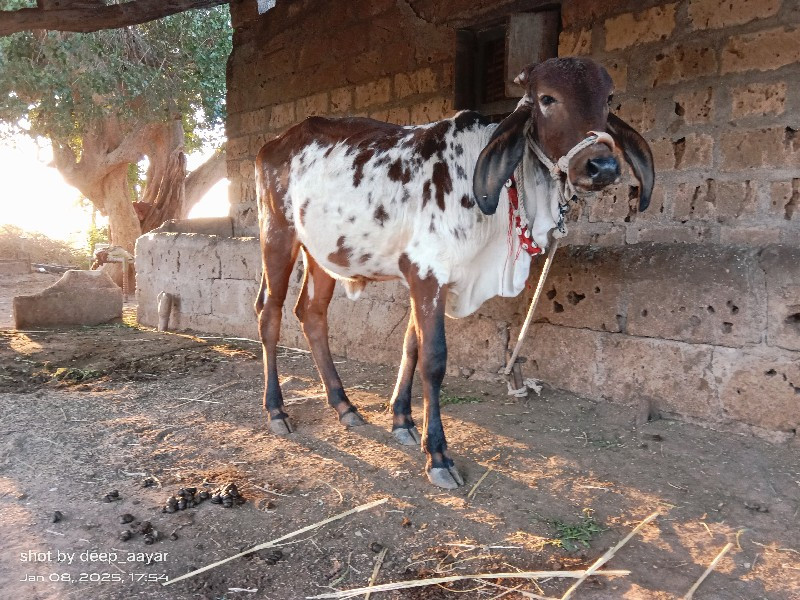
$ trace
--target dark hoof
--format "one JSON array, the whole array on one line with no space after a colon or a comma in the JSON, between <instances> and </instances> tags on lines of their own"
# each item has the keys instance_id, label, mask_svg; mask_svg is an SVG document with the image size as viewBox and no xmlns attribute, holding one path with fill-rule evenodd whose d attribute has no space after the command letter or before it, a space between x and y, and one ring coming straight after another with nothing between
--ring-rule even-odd
<instances>
[{"instance_id":1,"label":"dark hoof","mask_svg":"<svg viewBox=\"0 0 800 600\"><path fill-rule=\"evenodd\" d=\"M339 417L340 423L346 427L354 427L366 424L366 421L354 410L350 410Z\"/></svg>"},{"instance_id":2,"label":"dark hoof","mask_svg":"<svg viewBox=\"0 0 800 600\"><path fill-rule=\"evenodd\" d=\"M421 437L417 428L414 426L410 428L398 428L393 430L392 434L401 445L410 446L419 445L421 441Z\"/></svg>"},{"instance_id":3,"label":"dark hoof","mask_svg":"<svg viewBox=\"0 0 800 600\"><path fill-rule=\"evenodd\" d=\"M427 473L428 478L431 483L439 487L446 489L456 489L460 486L464 485L464 480L458 472L456 468L453 466L448 468L441 467L437 468L431 468Z\"/></svg>"},{"instance_id":4,"label":"dark hoof","mask_svg":"<svg viewBox=\"0 0 800 600\"><path fill-rule=\"evenodd\" d=\"M294 430L288 418L280 419L282 418L273 418L269 421L269 425L272 432L273 433L280 436L291 434Z\"/></svg>"}]
</instances>

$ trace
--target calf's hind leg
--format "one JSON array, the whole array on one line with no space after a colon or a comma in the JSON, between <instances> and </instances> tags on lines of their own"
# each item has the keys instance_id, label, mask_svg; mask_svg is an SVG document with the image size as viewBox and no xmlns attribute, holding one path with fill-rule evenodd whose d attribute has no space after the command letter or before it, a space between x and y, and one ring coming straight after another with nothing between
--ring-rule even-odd
<instances>
[{"instance_id":1,"label":"calf's hind leg","mask_svg":"<svg viewBox=\"0 0 800 600\"><path fill-rule=\"evenodd\" d=\"M263 407L268 411L270 427L275 434L287 434L294 431L284 410L284 403L278 377L276 358L276 348L280 333L281 315L291 273L296 259L299 246L296 242L292 231L287 228L270 231L268 235L262 236L263 266L262 284L256 304L258 315L260 339L262 343L265 384Z\"/></svg>"},{"instance_id":2,"label":"calf's hind leg","mask_svg":"<svg viewBox=\"0 0 800 600\"><path fill-rule=\"evenodd\" d=\"M415 445L420 443L420 434L411 415L412 388L414 373L418 358L418 341L413 311L410 316L405 335L402 360L399 371L396 385L390 403L393 416L392 433L401 445Z\"/></svg>"},{"instance_id":3,"label":"calf's hind leg","mask_svg":"<svg viewBox=\"0 0 800 600\"><path fill-rule=\"evenodd\" d=\"M329 348L328 335L327 310L334 291L335 280L319 266L304 248L303 253L305 268L303 284L294 311L301 324L302 330L311 350L312 355L325 388L329 405L335 409L342 424L348 427L361 425L365 422L345 394L341 380L333 362Z\"/></svg>"}]
</instances>

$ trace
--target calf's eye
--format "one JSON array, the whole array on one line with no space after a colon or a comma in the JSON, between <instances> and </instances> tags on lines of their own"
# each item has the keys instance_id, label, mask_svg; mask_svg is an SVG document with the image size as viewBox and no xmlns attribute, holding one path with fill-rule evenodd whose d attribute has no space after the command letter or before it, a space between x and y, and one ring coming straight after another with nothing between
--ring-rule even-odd
<instances>
[{"instance_id":1,"label":"calf's eye","mask_svg":"<svg viewBox=\"0 0 800 600\"><path fill-rule=\"evenodd\" d=\"M555 98L551 96L547 95L542 95L539 100L543 107L544 106L548 106L556 102Z\"/></svg>"}]
</instances>

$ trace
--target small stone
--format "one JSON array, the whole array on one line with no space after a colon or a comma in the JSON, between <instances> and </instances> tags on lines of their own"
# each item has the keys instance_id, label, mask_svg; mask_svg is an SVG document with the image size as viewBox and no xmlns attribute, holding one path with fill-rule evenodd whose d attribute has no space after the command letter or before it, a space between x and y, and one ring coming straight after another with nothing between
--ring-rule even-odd
<instances>
[{"instance_id":1,"label":"small stone","mask_svg":"<svg viewBox=\"0 0 800 600\"><path fill-rule=\"evenodd\" d=\"M379 553L383 548L383 547L380 543L376 542L372 542L370 545L370 550L375 553Z\"/></svg>"},{"instance_id":2,"label":"small stone","mask_svg":"<svg viewBox=\"0 0 800 600\"><path fill-rule=\"evenodd\" d=\"M197 492L197 488L195 487L187 487L189 488L185 488L185 492L186 492L189 494L193 495Z\"/></svg>"},{"instance_id":3,"label":"small stone","mask_svg":"<svg viewBox=\"0 0 800 600\"><path fill-rule=\"evenodd\" d=\"M139 531L144 534L150 534L153 530L153 528L151 522L147 521L143 521L140 525L139 527Z\"/></svg>"},{"instance_id":4,"label":"small stone","mask_svg":"<svg viewBox=\"0 0 800 600\"><path fill-rule=\"evenodd\" d=\"M203 490L199 492L198 498L202 501L206 500L210 498L210 495L208 491Z\"/></svg>"},{"instance_id":5,"label":"small stone","mask_svg":"<svg viewBox=\"0 0 800 600\"><path fill-rule=\"evenodd\" d=\"M171 541L175 541L178 539L178 535L174 532L170 534L169 538Z\"/></svg>"},{"instance_id":6,"label":"small stone","mask_svg":"<svg viewBox=\"0 0 800 600\"><path fill-rule=\"evenodd\" d=\"M55 510L52 516L52 523L56 523L60 522L63 518L63 513L57 510L56 512Z\"/></svg>"},{"instance_id":7,"label":"small stone","mask_svg":"<svg viewBox=\"0 0 800 600\"><path fill-rule=\"evenodd\" d=\"M181 498L177 503L177 508L180 510L185 510L187 506L187 501L183 498Z\"/></svg>"},{"instance_id":8,"label":"small stone","mask_svg":"<svg viewBox=\"0 0 800 600\"><path fill-rule=\"evenodd\" d=\"M222 498L220 494L214 494L211 498L211 502L215 504L219 504L222 502Z\"/></svg>"},{"instance_id":9,"label":"small stone","mask_svg":"<svg viewBox=\"0 0 800 600\"><path fill-rule=\"evenodd\" d=\"M129 530L123 530L122 532L121 530L119 537L121 541L125 541L129 540L132 536L133 535L131 531Z\"/></svg>"},{"instance_id":10,"label":"small stone","mask_svg":"<svg viewBox=\"0 0 800 600\"><path fill-rule=\"evenodd\" d=\"M401 524L402 527L409 527L413 524L412 523L408 517L403 517Z\"/></svg>"},{"instance_id":11,"label":"small stone","mask_svg":"<svg viewBox=\"0 0 800 600\"><path fill-rule=\"evenodd\" d=\"M143 480L141 484L143 488L152 487L156 484L155 480L150 477L148 477Z\"/></svg>"},{"instance_id":12,"label":"small stone","mask_svg":"<svg viewBox=\"0 0 800 600\"><path fill-rule=\"evenodd\" d=\"M109 491L107 495L112 498L119 498L119 491L115 489L114 489L110 491Z\"/></svg>"},{"instance_id":13,"label":"small stone","mask_svg":"<svg viewBox=\"0 0 800 600\"><path fill-rule=\"evenodd\" d=\"M154 544L156 540L154 536L150 534L146 534L144 537L144 542L146 545L150 545Z\"/></svg>"},{"instance_id":14,"label":"small stone","mask_svg":"<svg viewBox=\"0 0 800 600\"><path fill-rule=\"evenodd\" d=\"M136 518L132 515L127 513L120 516L120 522L123 524L132 523L135 519Z\"/></svg>"}]
</instances>

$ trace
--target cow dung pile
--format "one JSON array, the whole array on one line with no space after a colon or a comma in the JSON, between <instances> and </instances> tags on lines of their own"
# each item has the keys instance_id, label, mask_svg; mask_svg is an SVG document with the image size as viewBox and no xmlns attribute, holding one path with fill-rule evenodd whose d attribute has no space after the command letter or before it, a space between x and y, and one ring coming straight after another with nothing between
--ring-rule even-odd
<instances>
[{"instance_id":1,"label":"cow dung pile","mask_svg":"<svg viewBox=\"0 0 800 600\"><path fill-rule=\"evenodd\" d=\"M126 513L120 516L120 520L122 524L129 524L130 529L122 530L119 537L121 541L128 541L136 534L142 534L145 545L151 545L161 538L160 532L153 527L150 521L137 521L134 516Z\"/></svg>"},{"instance_id":2,"label":"cow dung pile","mask_svg":"<svg viewBox=\"0 0 800 600\"><path fill-rule=\"evenodd\" d=\"M205 490L198 491L196 487L188 487L179 489L175 495L168 498L161 512L170 513L196 507L203 501L208 500L214 504L221 504L223 507L228 508L245 503L245 500L241 495L235 483L226 483L209 492Z\"/></svg>"}]
</instances>

